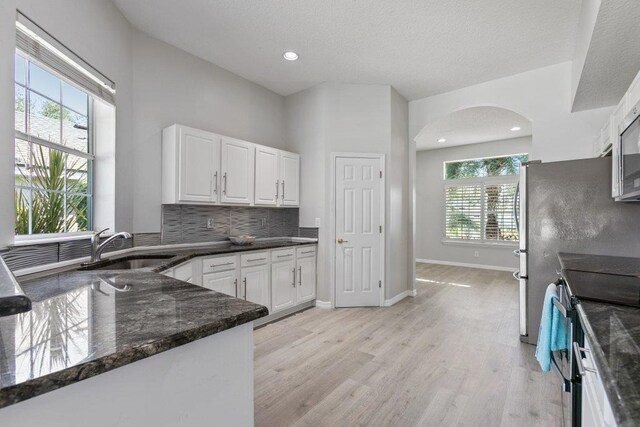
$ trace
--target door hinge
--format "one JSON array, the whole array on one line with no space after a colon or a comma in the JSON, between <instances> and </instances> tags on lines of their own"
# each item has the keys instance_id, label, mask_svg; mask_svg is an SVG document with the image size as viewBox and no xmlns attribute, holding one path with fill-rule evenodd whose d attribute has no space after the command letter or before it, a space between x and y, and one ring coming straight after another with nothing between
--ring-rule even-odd
<instances>
[{"instance_id":1,"label":"door hinge","mask_svg":"<svg viewBox=\"0 0 640 427\"><path fill-rule=\"evenodd\" d=\"M382 227L380 224L379 228L379 232L381 235L382 231Z\"/></svg>"},{"instance_id":2,"label":"door hinge","mask_svg":"<svg viewBox=\"0 0 640 427\"><path fill-rule=\"evenodd\" d=\"M382 283L380 279L379 281L379 288L383 287L382 286Z\"/></svg>"},{"instance_id":3,"label":"door hinge","mask_svg":"<svg viewBox=\"0 0 640 427\"><path fill-rule=\"evenodd\" d=\"M379 171L379 175L381 179L383 176L383 172L381 171Z\"/></svg>"}]
</instances>

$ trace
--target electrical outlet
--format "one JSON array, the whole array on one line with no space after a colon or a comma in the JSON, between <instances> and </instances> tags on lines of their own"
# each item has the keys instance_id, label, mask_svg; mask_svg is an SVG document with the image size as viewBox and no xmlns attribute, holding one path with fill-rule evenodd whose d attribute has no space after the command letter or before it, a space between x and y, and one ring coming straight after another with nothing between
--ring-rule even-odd
<instances>
[{"instance_id":1,"label":"electrical outlet","mask_svg":"<svg viewBox=\"0 0 640 427\"><path fill-rule=\"evenodd\" d=\"M477 257L475 258L479 257L479 251L475 250L477 251L474 251L474 257Z\"/></svg>"},{"instance_id":2,"label":"electrical outlet","mask_svg":"<svg viewBox=\"0 0 640 427\"><path fill-rule=\"evenodd\" d=\"M207 223L206 225L207 229L213 229L214 227L214 218L207 218Z\"/></svg>"}]
</instances>

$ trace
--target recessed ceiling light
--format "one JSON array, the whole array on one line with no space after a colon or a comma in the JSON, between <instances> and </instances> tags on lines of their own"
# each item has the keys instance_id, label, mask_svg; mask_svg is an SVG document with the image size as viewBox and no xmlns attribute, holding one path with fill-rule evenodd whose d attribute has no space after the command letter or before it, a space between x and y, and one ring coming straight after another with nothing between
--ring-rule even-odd
<instances>
[{"instance_id":1,"label":"recessed ceiling light","mask_svg":"<svg viewBox=\"0 0 640 427\"><path fill-rule=\"evenodd\" d=\"M515 132L516 131L522 130L521 129L521 127L515 126L510 129L510 130Z\"/></svg>"},{"instance_id":2,"label":"recessed ceiling light","mask_svg":"<svg viewBox=\"0 0 640 427\"><path fill-rule=\"evenodd\" d=\"M284 59L288 60L289 61L294 61L298 59L299 57L297 53L293 51L285 51L283 55Z\"/></svg>"},{"instance_id":3,"label":"recessed ceiling light","mask_svg":"<svg viewBox=\"0 0 640 427\"><path fill-rule=\"evenodd\" d=\"M446 142L446 139L442 138L441 138L436 142L442 143Z\"/></svg>"}]
</instances>

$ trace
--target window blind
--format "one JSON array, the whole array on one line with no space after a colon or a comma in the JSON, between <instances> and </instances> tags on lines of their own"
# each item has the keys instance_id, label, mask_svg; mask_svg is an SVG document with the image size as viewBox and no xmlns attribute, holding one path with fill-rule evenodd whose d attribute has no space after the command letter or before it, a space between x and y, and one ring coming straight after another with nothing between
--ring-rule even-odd
<instances>
[{"instance_id":1,"label":"window blind","mask_svg":"<svg viewBox=\"0 0 640 427\"><path fill-rule=\"evenodd\" d=\"M111 104L115 104L115 83L109 79L24 15L18 11L16 21L16 47L25 54L90 93Z\"/></svg>"},{"instance_id":2,"label":"window blind","mask_svg":"<svg viewBox=\"0 0 640 427\"><path fill-rule=\"evenodd\" d=\"M446 188L446 238L453 239L478 240L482 239L482 231L481 227L482 219L482 206L483 198L482 185L462 185L460 186L451 186Z\"/></svg>"},{"instance_id":3,"label":"window blind","mask_svg":"<svg viewBox=\"0 0 640 427\"><path fill-rule=\"evenodd\" d=\"M509 183L507 184L487 184L485 187L485 215L484 219L485 227L485 239L499 241L518 241L518 231L513 213L513 206L516 187L516 183Z\"/></svg>"}]
</instances>

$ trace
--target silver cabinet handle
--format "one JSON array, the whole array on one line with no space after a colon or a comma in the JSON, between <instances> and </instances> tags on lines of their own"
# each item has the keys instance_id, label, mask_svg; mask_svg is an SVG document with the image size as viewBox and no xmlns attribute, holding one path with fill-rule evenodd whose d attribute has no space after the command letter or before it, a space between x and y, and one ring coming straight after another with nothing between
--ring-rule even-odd
<instances>
[{"instance_id":1,"label":"silver cabinet handle","mask_svg":"<svg viewBox=\"0 0 640 427\"><path fill-rule=\"evenodd\" d=\"M584 376L586 372L596 373L597 371L592 368L587 368L584 366L582 356L581 357L582 352L589 352L586 349L579 347L579 343L574 341L572 345L573 349L573 355L576 361L576 365L580 376Z\"/></svg>"},{"instance_id":2,"label":"silver cabinet handle","mask_svg":"<svg viewBox=\"0 0 640 427\"><path fill-rule=\"evenodd\" d=\"M301 254L311 254L315 252L316 251L302 251Z\"/></svg>"},{"instance_id":3,"label":"silver cabinet handle","mask_svg":"<svg viewBox=\"0 0 640 427\"><path fill-rule=\"evenodd\" d=\"M285 182L283 179L282 184L282 201L284 201L285 197Z\"/></svg>"},{"instance_id":4,"label":"silver cabinet handle","mask_svg":"<svg viewBox=\"0 0 640 427\"><path fill-rule=\"evenodd\" d=\"M287 254L283 255L277 255L277 258L291 257L293 255L291 254Z\"/></svg>"},{"instance_id":5,"label":"silver cabinet handle","mask_svg":"<svg viewBox=\"0 0 640 427\"><path fill-rule=\"evenodd\" d=\"M254 259L248 259L246 260L250 262L261 261L266 260L266 258L256 258Z\"/></svg>"},{"instance_id":6,"label":"silver cabinet handle","mask_svg":"<svg viewBox=\"0 0 640 427\"><path fill-rule=\"evenodd\" d=\"M237 298L238 293L237 284L238 283L238 279L236 277L234 280L234 293Z\"/></svg>"},{"instance_id":7,"label":"silver cabinet handle","mask_svg":"<svg viewBox=\"0 0 640 427\"><path fill-rule=\"evenodd\" d=\"M217 170L214 174L214 179L213 177L214 183L214 194L218 194L218 184L217 180L218 174Z\"/></svg>"},{"instance_id":8,"label":"silver cabinet handle","mask_svg":"<svg viewBox=\"0 0 640 427\"><path fill-rule=\"evenodd\" d=\"M279 180L277 180L276 183L276 193L275 198L276 196L276 201L278 200L279 196Z\"/></svg>"},{"instance_id":9,"label":"silver cabinet handle","mask_svg":"<svg viewBox=\"0 0 640 427\"><path fill-rule=\"evenodd\" d=\"M292 285L295 289L296 285L296 269L294 266L293 271L293 281Z\"/></svg>"},{"instance_id":10,"label":"silver cabinet handle","mask_svg":"<svg viewBox=\"0 0 640 427\"><path fill-rule=\"evenodd\" d=\"M299 272L298 279L299 286L302 286L302 270L301 272L302 266L299 266L298 269Z\"/></svg>"},{"instance_id":11,"label":"silver cabinet handle","mask_svg":"<svg viewBox=\"0 0 640 427\"><path fill-rule=\"evenodd\" d=\"M247 278L245 277L243 278L244 290L244 295L243 297L246 301L247 295Z\"/></svg>"},{"instance_id":12,"label":"silver cabinet handle","mask_svg":"<svg viewBox=\"0 0 640 427\"><path fill-rule=\"evenodd\" d=\"M226 171L223 175L223 181L224 179L223 188L223 194L225 194L226 196L227 190L227 175Z\"/></svg>"},{"instance_id":13,"label":"silver cabinet handle","mask_svg":"<svg viewBox=\"0 0 640 427\"><path fill-rule=\"evenodd\" d=\"M211 264L211 268L215 268L224 266L236 264L233 262L227 262L229 263L215 264Z\"/></svg>"}]
</instances>

